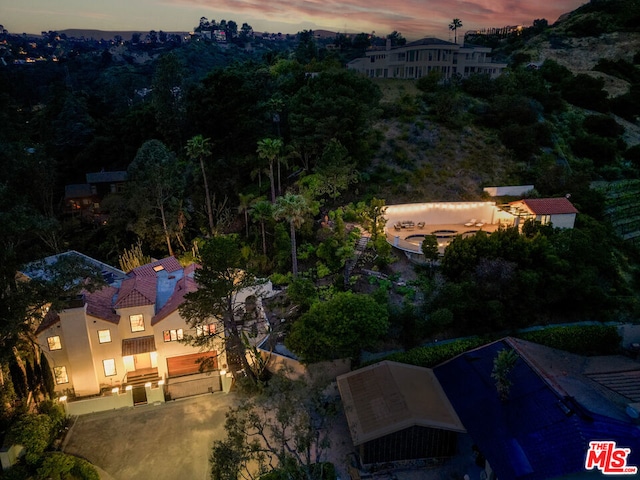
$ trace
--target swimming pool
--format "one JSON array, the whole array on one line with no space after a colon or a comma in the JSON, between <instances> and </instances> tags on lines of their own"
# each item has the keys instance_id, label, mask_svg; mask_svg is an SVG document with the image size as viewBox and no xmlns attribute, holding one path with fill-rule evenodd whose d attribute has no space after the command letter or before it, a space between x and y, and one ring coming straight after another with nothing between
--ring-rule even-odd
<instances>
[{"instance_id":1,"label":"swimming pool","mask_svg":"<svg viewBox=\"0 0 640 480\"><path fill-rule=\"evenodd\" d=\"M453 230L438 230L431 233L433 235L439 240L447 239L450 240L454 238L458 233L457 231ZM417 246L421 246L422 243L427 234L412 234L405 237L405 241Z\"/></svg>"}]
</instances>

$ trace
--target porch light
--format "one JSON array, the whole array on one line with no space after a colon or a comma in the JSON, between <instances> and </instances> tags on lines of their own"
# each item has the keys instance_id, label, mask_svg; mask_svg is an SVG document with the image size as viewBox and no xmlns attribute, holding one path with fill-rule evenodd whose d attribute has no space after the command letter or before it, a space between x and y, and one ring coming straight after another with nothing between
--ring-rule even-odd
<instances>
[{"instance_id":1,"label":"porch light","mask_svg":"<svg viewBox=\"0 0 640 480\"><path fill-rule=\"evenodd\" d=\"M152 384L151 382L146 382L145 384L145 388L151 388Z\"/></svg>"},{"instance_id":2,"label":"porch light","mask_svg":"<svg viewBox=\"0 0 640 480\"><path fill-rule=\"evenodd\" d=\"M221 370L220 371L220 376L225 376L227 372L227 371L223 369Z\"/></svg>"},{"instance_id":3,"label":"porch light","mask_svg":"<svg viewBox=\"0 0 640 480\"><path fill-rule=\"evenodd\" d=\"M165 384L165 380L163 379L164 380L159 380L157 384L159 385L157 386L161 386Z\"/></svg>"},{"instance_id":4,"label":"porch light","mask_svg":"<svg viewBox=\"0 0 640 480\"><path fill-rule=\"evenodd\" d=\"M114 387L113 389L112 387L112 391L111 389L112 394L118 394L120 389L118 388L120 387Z\"/></svg>"},{"instance_id":5,"label":"porch light","mask_svg":"<svg viewBox=\"0 0 640 480\"><path fill-rule=\"evenodd\" d=\"M67 396L65 395L63 396L62 396L58 398L59 402L66 402L67 400Z\"/></svg>"},{"instance_id":6,"label":"porch light","mask_svg":"<svg viewBox=\"0 0 640 480\"><path fill-rule=\"evenodd\" d=\"M125 388L126 391L131 391L133 388L133 386L131 385L127 385Z\"/></svg>"}]
</instances>

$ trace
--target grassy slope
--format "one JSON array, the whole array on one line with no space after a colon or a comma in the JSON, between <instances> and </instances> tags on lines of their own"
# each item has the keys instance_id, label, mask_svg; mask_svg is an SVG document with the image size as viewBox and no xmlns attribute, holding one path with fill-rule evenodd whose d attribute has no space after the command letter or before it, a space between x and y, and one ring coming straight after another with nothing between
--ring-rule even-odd
<instances>
[{"instance_id":1,"label":"grassy slope","mask_svg":"<svg viewBox=\"0 0 640 480\"><path fill-rule=\"evenodd\" d=\"M515 179L518 166L512 159L510 152L503 147L493 131L482 129L471 124L459 129L453 129L430 119L422 110L418 100L420 93L412 80L386 80L376 81L383 93L383 105L402 103L406 106L400 115L380 120L376 125L381 141L373 163L380 189L376 194L391 203L426 201L452 201L481 199L483 186L508 184Z\"/></svg>"}]
</instances>

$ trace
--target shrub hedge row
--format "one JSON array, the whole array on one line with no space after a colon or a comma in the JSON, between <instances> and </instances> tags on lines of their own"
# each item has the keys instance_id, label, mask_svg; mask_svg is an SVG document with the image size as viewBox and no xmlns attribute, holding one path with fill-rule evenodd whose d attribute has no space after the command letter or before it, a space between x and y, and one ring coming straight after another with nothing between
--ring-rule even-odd
<instances>
[{"instance_id":1,"label":"shrub hedge row","mask_svg":"<svg viewBox=\"0 0 640 480\"><path fill-rule=\"evenodd\" d=\"M520 333L513 335L518 338L572 353L590 356L595 355L611 355L619 352L621 339L615 326L589 325L553 327L540 330ZM419 347L403 352L398 352L391 354L383 359L424 367L431 368L460 354L486 344L496 339L487 337L462 339L437 345Z\"/></svg>"}]
</instances>

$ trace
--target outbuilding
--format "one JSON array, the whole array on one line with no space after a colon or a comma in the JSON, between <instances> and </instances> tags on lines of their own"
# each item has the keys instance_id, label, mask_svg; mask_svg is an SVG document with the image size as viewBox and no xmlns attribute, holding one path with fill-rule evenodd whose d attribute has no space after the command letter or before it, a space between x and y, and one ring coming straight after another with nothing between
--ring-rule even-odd
<instances>
[{"instance_id":1,"label":"outbuilding","mask_svg":"<svg viewBox=\"0 0 640 480\"><path fill-rule=\"evenodd\" d=\"M458 433L466 433L463 426L432 370L390 361L384 361L337 377L337 381L352 439L360 458L361 463L368 464L427 458L447 458L456 454Z\"/></svg>"}]
</instances>

